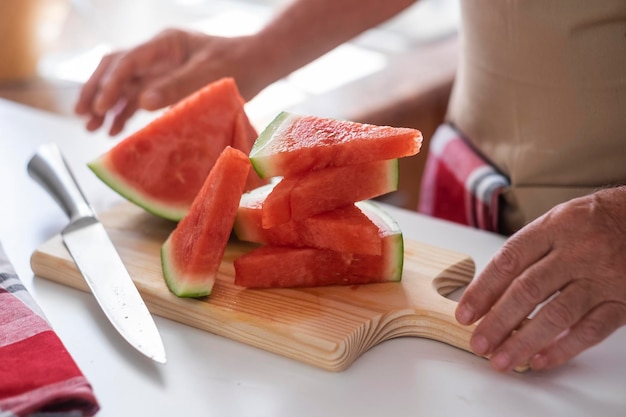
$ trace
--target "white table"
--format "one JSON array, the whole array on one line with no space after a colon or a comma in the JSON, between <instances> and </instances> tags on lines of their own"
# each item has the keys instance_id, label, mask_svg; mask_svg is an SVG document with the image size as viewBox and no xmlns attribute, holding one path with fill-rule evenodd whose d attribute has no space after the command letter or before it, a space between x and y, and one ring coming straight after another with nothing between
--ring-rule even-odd
<instances>
[{"instance_id":1,"label":"white table","mask_svg":"<svg viewBox=\"0 0 626 417\"><path fill-rule=\"evenodd\" d=\"M626 329L622 328L603 343L589 350L558 370L542 373L500 374L490 369L486 361L468 353L434 341L410 338L387 341L369 351L344 372L331 373L156 316L168 355L168 364L159 365L144 358L122 340L109 324L91 295L33 276L28 261L33 250L63 227L68 221L55 203L26 173L26 164L38 145L51 141L58 143L93 206L99 212L122 200L86 168L85 163L115 143L103 134L87 134L79 120L62 118L0 100L0 238L18 273L93 386L102 407L99 417L147 416L266 416L270 417L411 416L582 416L626 416ZM472 255L480 269L503 242L501 237L435 220L410 212L388 207L389 212L397 219L407 237Z\"/></svg>"}]
</instances>

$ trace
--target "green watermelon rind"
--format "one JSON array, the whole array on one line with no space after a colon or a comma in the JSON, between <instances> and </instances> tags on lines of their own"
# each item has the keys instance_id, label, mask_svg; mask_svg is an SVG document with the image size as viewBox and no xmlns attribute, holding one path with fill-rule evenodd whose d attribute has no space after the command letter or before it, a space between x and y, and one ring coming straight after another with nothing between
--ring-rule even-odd
<instances>
[{"instance_id":1,"label":"green watermelon rind","mask_svg":"<svg viewBox=\"0 0 626 417\"><path fill-rule=\"evenodd\" d=\"M388 160L390 165L390 170L393 174L394 175L390 175L389 181L389 187L395 191L397 191L399 187L399 176L400 172L399 165L399 160L397 157L396 159Z\"/></svg>"},{"instance_id":2,"label":"green watermelon rind","mask_svg":"<svg viewBox=\"0 0 626 417\"><path fill-rule=\"evenodd\" d=\"M392 254L385 268L387 272L386 276L390 282L397 282L401 281L404 263L404 241L402 232L398 223L385 211L376 203L370 200L366 200L354 203L369 219L386 232L388 236L392 236L390 243L392 248Z\"/></svg>"},{"instance_id":3,"label":"green watermelon rind","mask_svg":"<svg viewBox=\"0 0 626 417\"><path fill-rule=\"evenodd\" d=\"M261 186L242 194L239 207L247 207L252 202L260 205L262 202L276 185L279 182L275 181ZM243 220L239 209L238 209L233 228L234 235L241 241L246 241L254 243L259 243L260 237L251 232L253 229L250 224Z\"/></svg>"},{"instance_id":4,"label":"green watermelon rind","mask_svg":"<svg viewBox=\"0 0 626 417\"><path fill-rule=\"evenodd\" d=\"M162 203L141 193L137 188L131 186L121 177L115 174L116 173L107 166L106 154L86 164L97 177L124 198L151 213L157 216L174 221L180 221L187 213L189 208L187 206L178 208L168 205Z\"/></svg>"},{"instance_id":5,"label":"green watermelon rind","mask_svg":"<svg viewBox=\"0 0 626 417\"><path fill-rule=\"evenodd\" d=\"M354 203L376 226L385 231L387 236L391 236L389 244L392 248L392 254L384 270L389 271L385 274L391 282L397 282L401 281L404 262L404 241L402 232L398 223L385 211L376 202L369 200L365 200ZM242 197L242 202L247 199L255 201L258 200L269 193L275 184L269 184L246 193ZM236 219L233 229L236 236L240 239L250 234L246 227L247 225L239 219Z\"/></svg>"},{"instance_id":6,"label":"green watermelon rind","mask_svg":"<svg viewBox=\"0 0 626 417\"><path fill-rule=\"evenodd\" d=\"M181 285L181 278L185 273L173 265L171 253L171 237L165 241L161 248L161 265L164 279L167 286L174 295L185 298L196 298L210 295L216 279L207 279L205 275L202 280L191 280L198 285Z\"/></svg>"},{"instance_id":7,"label":"green watermelon rind","mask_svg":"<svg viewBox=\"0 0 626 417\"><path fill-rule=\"evenodd\" d=\"M305 119L304 125L309 123L307 116L282 111L273 119L259 135L253 145L249 154L250 160L254 169L260 178L265 179L280 175L289 175L298 174L309 169L320 169L319 163L315 168L299 166L299 162L294 162L298 168L293 168L291 173L285 172L290 170L284 164L283 158L294 158L303 151L307 162L311 157L310 152L315 145L307 145L301 148L291 149L290 141L297 138L293 138L290 133L291 129L299 125L301 120ZM394 145L391 152L384 152L379 145L378 150L383 154L376 154L372 152L366 152L367 156L363 156L355 158L345 156L335 160L331 157L327 164L334 166L372 162L379 160L396 158L413 155L419 152L422 140L421 132L408 128L395 128L387 126L378 126L382 128L388 128L403 131L402 137L408 139L408 134L414 142L411 149L395 150ZM376 129L374 125L355 123L362 126ZM341 125L342 120L336 119ZM408 146L407 142L401 146ZM345 149L344 145L338 146ZM380 141L374 142L380 145ZM380 155L379 159L374 155ZM304 152L304 148L309 150Z\"/></svg>"},{"instance_id":8,"label":"green watermelon rind","mask_svg":"<svg viewBox=\"0 0 626 417\"><path fill-rule=\"evenodd\" d=\"M283 128L292 124L294 120L301 118L302 116L292 114L288 112L282 111L273 119L259 135L257 139L254 143L249 154L250 160L253 168L262 179L267 178L268 163L265 152L265 147L272 142L272 140Z\"/></svg>"}]
</instances>

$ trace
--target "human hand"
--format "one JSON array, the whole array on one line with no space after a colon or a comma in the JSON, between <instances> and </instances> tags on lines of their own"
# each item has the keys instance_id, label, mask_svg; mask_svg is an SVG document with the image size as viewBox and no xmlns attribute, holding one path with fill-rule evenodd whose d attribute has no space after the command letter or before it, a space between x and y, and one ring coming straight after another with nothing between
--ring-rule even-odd
<instances>
[{"instance_id":1,"label":"human hand","mask_svg":"<svg viewBox=\"0 0 626 417\"><path fill-rule=\"evenodd\" d=\"M457 319L461 324L468 325L482 318L474 331L470 344L475 353L490 357L490 363L496 370L507 371L521 365L530 364L531 368L537 370L552 368L561 365L586 349L600 342L621 326L626 324L626 210L626 185L605 190L559 205L512 236L481 273L468 287L460 299L456 312ZM530 313L544 303L531 320L520 326Z\"/></svg>"},{"instance_id":2,"label":"human hand","mask_svg":"<svg viewBox=\"0 0 626 417\"><path fill-rule=\"evenodd\" d=\"M200 33L173 29L169 29L162 32L150 40L131 49L110 54L104 57L95 71L83 87L75 107L76 113L87 118L86 128L91 131L99 129L104 123L108 114L112 117L109 134L114 135L120 132L130 117L139 109L154 110L173 104L207 84L225 76L235 77L240 92L245 99L251 98L265 86L263 79L258 71L254 73L256 55L252 37L221 38Z\"/></svg>"}]
</instances>

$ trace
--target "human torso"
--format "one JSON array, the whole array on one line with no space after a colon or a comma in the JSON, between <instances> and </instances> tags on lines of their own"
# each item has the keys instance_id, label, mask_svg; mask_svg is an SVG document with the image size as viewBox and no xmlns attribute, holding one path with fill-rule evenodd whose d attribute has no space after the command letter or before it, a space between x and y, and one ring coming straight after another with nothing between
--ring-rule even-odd
<instances>
[{"instance_id":1,"label":"human torso","mask_svg":"<svg viewBox=\"0 0 626 417\"><path fill-rule=\"evenodd\" d=\"M626 183L626 0L462 0L463 21L462 34L462 58L449 109L448 117L482 154L511 179L511 188L506 196L508 222L514 230L562 201L590 192L598 187Z\"/></svg>"}]
</instances>

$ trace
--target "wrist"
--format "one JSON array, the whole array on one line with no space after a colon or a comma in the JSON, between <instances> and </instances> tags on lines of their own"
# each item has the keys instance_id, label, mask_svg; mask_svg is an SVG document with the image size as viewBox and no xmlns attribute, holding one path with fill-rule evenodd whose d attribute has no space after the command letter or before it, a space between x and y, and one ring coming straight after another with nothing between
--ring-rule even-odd
<instances>
[{"instance_id":1,"label":"wrist","mask_svg":"<svg viewBox=\"0 0 626 417\"><path fill-rule=\"evenodd\" d=\"M605 213L612 221L614 227L620 231L622 235L626 236L626 185L621 185L600 190L594 193L594 199L599 210Z\"/></svg>"},{"instance_id":2,"label":"wrist","mask_svg":"<svg viewBox=\"0 0 626 417\"><path fill-rule=\"evenodd\" d=\"M246 77L248 88L251 93L246 99L251 98L269 85L289 75L293 70L297 69L290 63L288 51L290 47L278 37L273 34L262 30L258 33L241 38L242 49L241 52L246 57L241 61L245 64L241 69L241 75Z\"/></svg>"}]
</instances>

